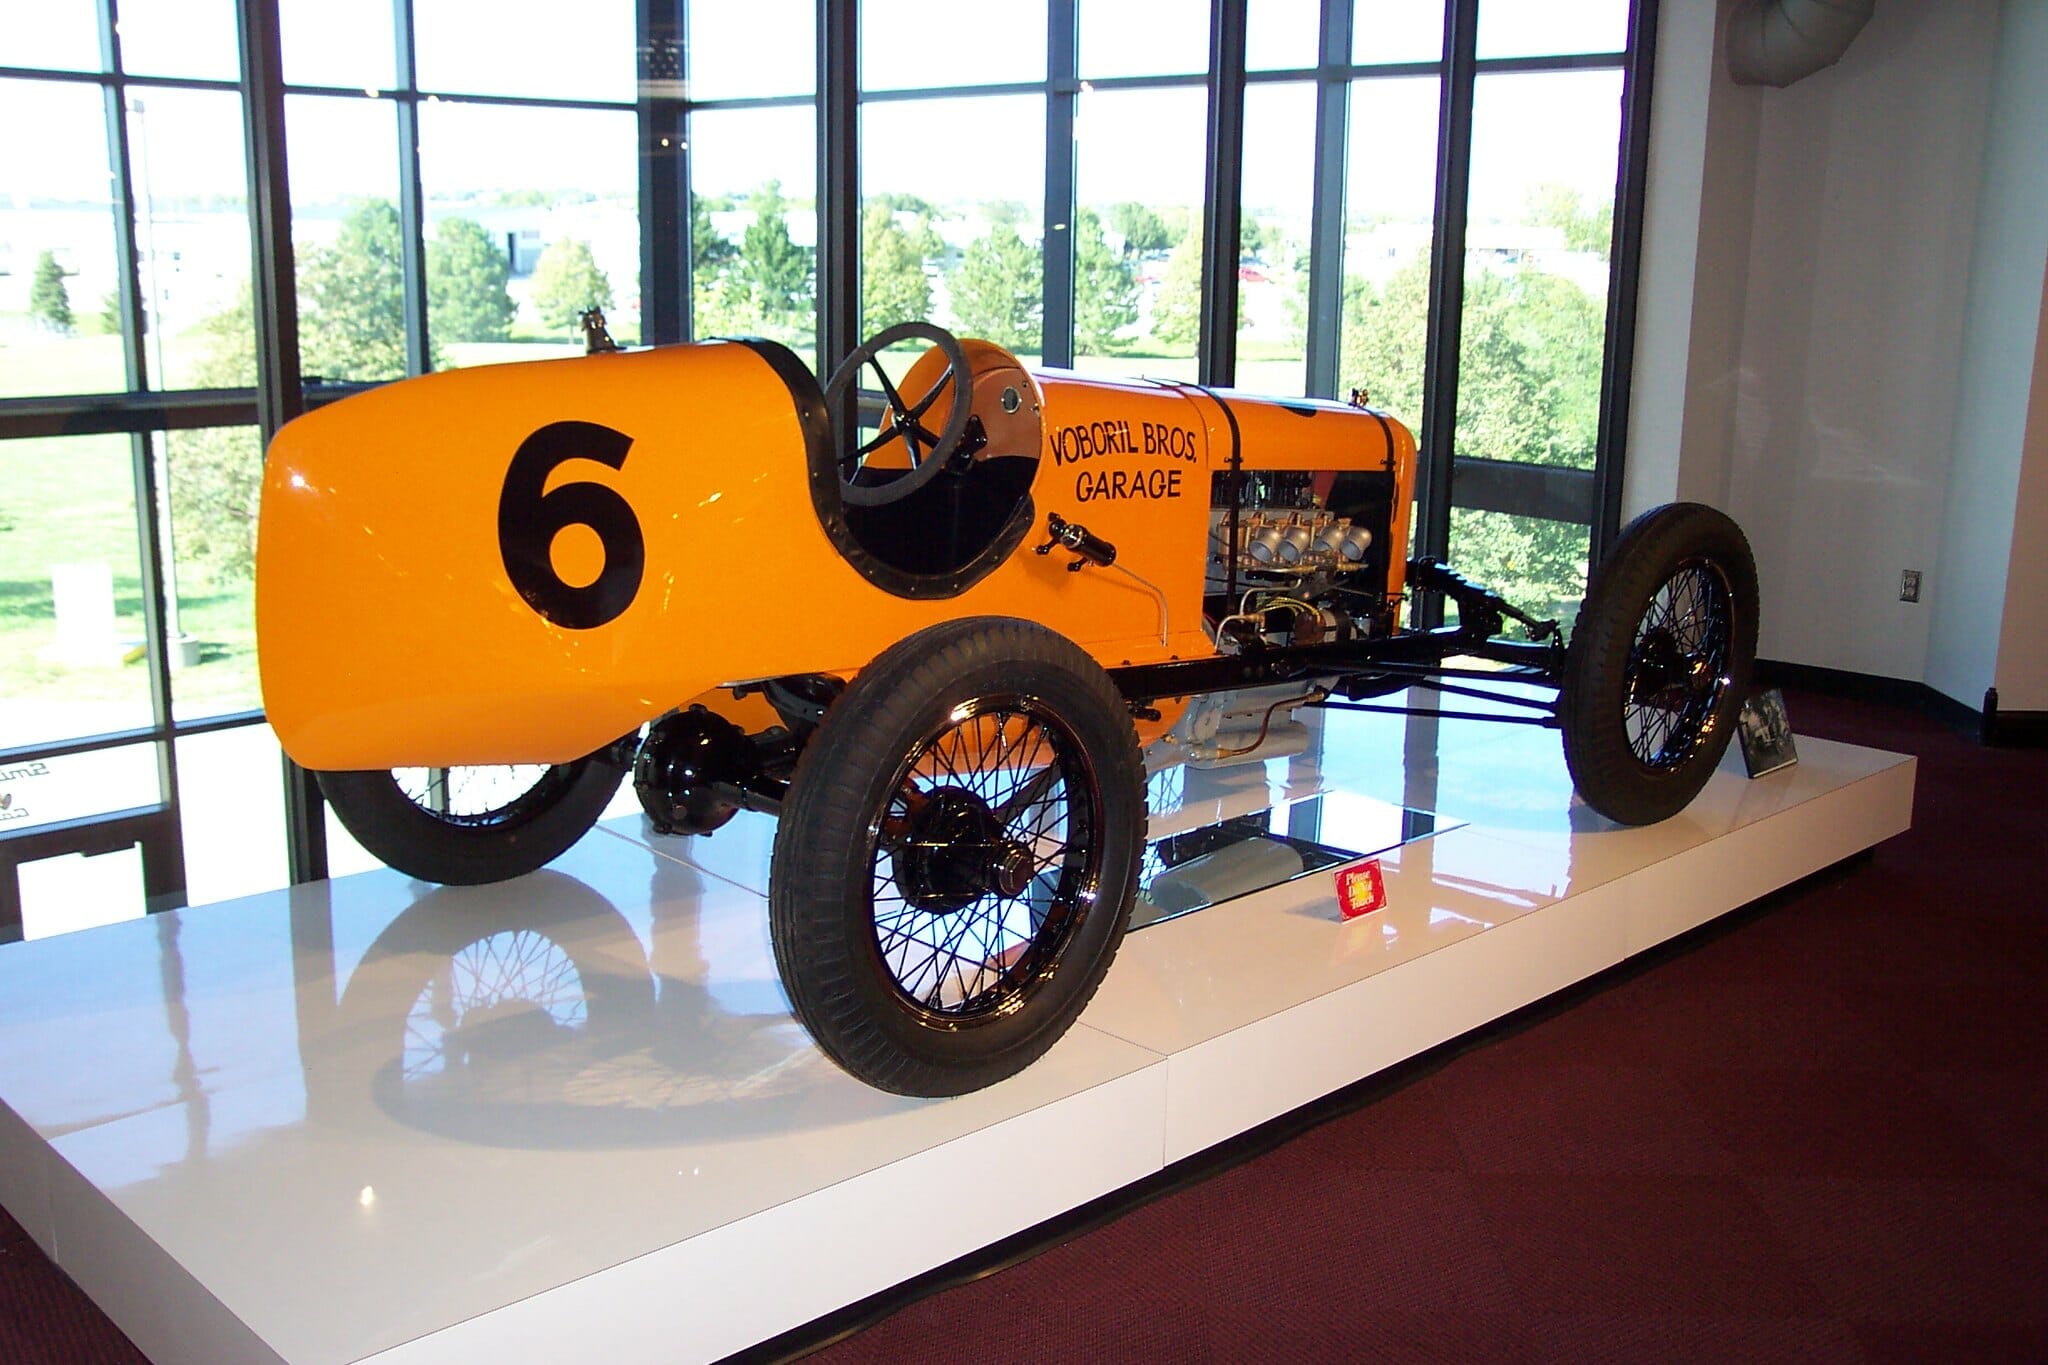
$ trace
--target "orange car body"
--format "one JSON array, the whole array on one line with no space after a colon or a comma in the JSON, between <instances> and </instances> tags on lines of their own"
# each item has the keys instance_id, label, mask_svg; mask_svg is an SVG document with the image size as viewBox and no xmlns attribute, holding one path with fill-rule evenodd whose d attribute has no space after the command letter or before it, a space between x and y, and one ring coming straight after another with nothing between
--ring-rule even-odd
<instances>
[{"instance_id":1,"label":"orange car body","mask_svg":"<svg viewBox=\"0 0 2048 1365\"><path fill-rule=\"evenodd\" d=\"M979 459L1029 459L1028 529L958 583L905 587L850 553L821 394L788 353L767 343L715 342L438 373L359 394L296 419L276 436L266 464L258 548L257 609L264 706L287 753L312 770L569 761L679 706L739 683L794 674L854 674L893 642L948 617L994 615L1033 619L1071 638L1107 667L1213 655L1202 608L1216 475L1232 470L1388 470L1396 480L1385 591L1399 596L1414 464L1414 438L1385 415L1324 401L1256 399L1183 384L1110 381L1056 371L1029 373L997 346L968 341L974 410L989 438ZM1069 571L1070 555L1032 553L1052 513L1117 546L1116 567ZM556 503L553 518L530 515L540 498Z\"/></svg>"}]
</instances>

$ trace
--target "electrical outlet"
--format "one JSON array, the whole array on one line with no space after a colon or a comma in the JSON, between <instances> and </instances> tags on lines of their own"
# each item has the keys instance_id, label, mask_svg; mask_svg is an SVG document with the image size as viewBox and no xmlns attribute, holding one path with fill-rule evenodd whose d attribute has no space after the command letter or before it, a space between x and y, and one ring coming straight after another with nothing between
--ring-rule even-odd
<instances>
[{"instance_id":1,"label":"electrical outlet","mask_svg":"<svg viewBox=\"0 0 2048 1365\"><path fill-rule=\"evenodd\" d=\"M1921 572L1915 569L1907 569L1902 571L1900 586L1900 598L1902 602L1916 603L1920 600Z\"/></svg>"}]
</instances>

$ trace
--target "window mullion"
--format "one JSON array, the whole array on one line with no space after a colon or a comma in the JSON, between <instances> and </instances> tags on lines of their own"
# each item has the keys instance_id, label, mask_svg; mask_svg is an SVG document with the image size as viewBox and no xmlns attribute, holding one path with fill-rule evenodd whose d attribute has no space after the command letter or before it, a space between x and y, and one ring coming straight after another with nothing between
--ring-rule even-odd
<instances>
[{"instance_id":1,"label":"window mullion","mask_svg":"<svg viewBox=\"0 0 2048 1365\"><path fill-rule=\"evenodd\" d=\"M1335 397L1340 364L1346 217L1346 165L1350 82L1346 71L1351 47L1352 0L1324 0L1317 93L1316 162L1311 225L1309 303L1306 343L1306 394L1319 397Z\"/></svg>"}]
</instances>

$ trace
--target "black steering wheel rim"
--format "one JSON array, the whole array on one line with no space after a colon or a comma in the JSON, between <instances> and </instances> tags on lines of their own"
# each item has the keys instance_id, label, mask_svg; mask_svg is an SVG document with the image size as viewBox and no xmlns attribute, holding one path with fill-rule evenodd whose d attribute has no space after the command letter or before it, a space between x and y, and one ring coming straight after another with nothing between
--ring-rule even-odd
<instances>
[{"instance_id":1,"label":"black steering wheel rim","mask_svg":"<svg viewBox=\"0 0 2048 1365\"><path fill-rule=\"evenodd\" d=\"M879 380L888 414L880 433L864 445L851 438L835 444L840 452L836 464L843 501L854 506L880 506L910 496L936 476L961 444L971 413L971 378L964 347L954 334L929 322L913 321L892 325L861 343L834 371L825 389L827 411L836 415L850 410L860 369L871 366ZM889 347L913 338L923 340L938 348L948 363L939 378L914 402L905 402L880 364L878 355ZM882 484L864 485L853 482L871 453L901 438L911 454L912 466L906 474ZM944 423L935 434L923 420L943 391L951 394Z\"/></svg>"}]
</instances>

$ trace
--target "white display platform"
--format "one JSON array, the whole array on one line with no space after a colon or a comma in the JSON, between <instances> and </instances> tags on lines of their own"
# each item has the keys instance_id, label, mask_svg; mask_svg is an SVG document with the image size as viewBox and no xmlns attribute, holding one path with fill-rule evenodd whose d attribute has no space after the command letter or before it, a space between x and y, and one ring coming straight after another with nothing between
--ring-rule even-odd
<instances>
[{"instance_id":1,"label":"white display platform","mask_svg":"<svg viewBox=\"0 0 2048 1365\"><path fill-rule=\"evenodd\" d=\"M716 1357L759 1341L1054 1216L1529 1003L1908 827L1913 760L1802 737L1798 766L1751 782L1732 757L1689 811L1654 828L1618 829L1573 802L1554 732L1474 722L1331 715L1322 757L1155 779L1180 805L1154 816L1155 836L1328 789L1313 837L1342 846L1401 821L1380 802L1440 811L1458 826L1385 854L1387 910L1343 923L1327 871L1134 933L1083 1020L1041 1063L1001 1086L953 1101L905 1101L838 1074L790 1019L772 968L763 901L769 822L747 816L709 840L643 840L637 819L609 821L547 872L489 889L436 889L385 871L0 949L0 1201L154 1361L204 1363L673 1361Z\"/></svg>"}]
</instances>

